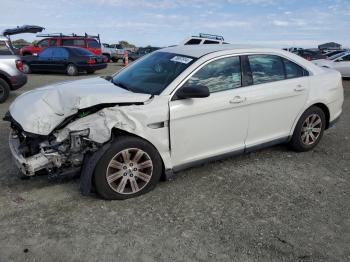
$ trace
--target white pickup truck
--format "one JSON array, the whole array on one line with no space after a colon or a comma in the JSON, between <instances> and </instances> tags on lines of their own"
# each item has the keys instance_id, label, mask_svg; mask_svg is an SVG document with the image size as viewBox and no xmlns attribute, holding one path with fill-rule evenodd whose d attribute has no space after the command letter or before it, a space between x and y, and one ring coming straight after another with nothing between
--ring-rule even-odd
<instances>
[{"instance_id":1,"label":"white pickup truck","mask_svg":"<svg viewBox=\"0 0 350 262\"><path fill-rule=\"evenodd\" d=\"M117 62L119 58L117 58L117 53L116 49L111 46L111 45L104 43L101 44L102 55L106 56L108 58L108 62L113 61L113 62Z\"/></svg>"}]
</instances>

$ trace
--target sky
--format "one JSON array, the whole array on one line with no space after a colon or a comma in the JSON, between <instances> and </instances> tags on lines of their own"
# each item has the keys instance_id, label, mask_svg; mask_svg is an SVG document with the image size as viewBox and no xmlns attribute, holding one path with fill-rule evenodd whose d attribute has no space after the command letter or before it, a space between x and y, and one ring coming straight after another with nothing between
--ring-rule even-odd
<instances>
[{"instance_id":1,"label":"sky","mask_svg":"<svg viewBox=\"0 0 350 262\"><path fill-rule=\"evenodd\" d=\"M236 44L244 44L273 47L316 47L320 44L331 41L337 42L346 47L350 47L350 0L218 0L214 1L206 0L45 0L0 0L0 33L5 29L26 24L39 25L46 28L45 33L79 33L100 34L102 42L115 43L121 40L125 40L138 46L152 45L161 47L178 44L189 36L204 33L216 34L224 36L225 41ZM23 38L27 40L34 40L36 35L28 34L21 34L12 39Z\"/></svg>"}]
</instances>

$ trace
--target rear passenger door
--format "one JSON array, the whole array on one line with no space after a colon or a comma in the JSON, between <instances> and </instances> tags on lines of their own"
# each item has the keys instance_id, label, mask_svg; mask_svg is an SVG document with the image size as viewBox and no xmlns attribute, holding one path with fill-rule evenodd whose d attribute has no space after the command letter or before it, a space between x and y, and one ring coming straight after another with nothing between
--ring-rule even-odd
<instances>
[{"instance_id":1,"label":"rear passenger door","mask_svg":"<svg viewBox=\"0 0 350 262\"><path fill-rule=\"evenodd\" d=\"M290 133L294 123L301 110L306 102L309 87L308 80L308 72L300 66L291 61L276 55L257 54L257 55L247 55L247 64L248 70L251 74L253 85L246 87L250 92L246 93L246 98L249 105L249 124L246 142L247 148L274 141L287 139Z\"/></svg>"}]
</instances>

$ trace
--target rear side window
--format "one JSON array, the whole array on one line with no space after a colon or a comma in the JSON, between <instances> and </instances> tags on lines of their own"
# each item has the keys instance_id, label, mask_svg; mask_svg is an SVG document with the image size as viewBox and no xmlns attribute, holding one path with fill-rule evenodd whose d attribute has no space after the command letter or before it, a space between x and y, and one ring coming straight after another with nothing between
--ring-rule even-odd
<instances>
[{"instance_id":1,"label":"rear side window","mask_svg":"<svg viewBox=\"0 0 350 262\"><path fill-rule=\"evenodd\" d=\"M343 59L341 60L346 61L350 61L350 55L347 55L341 58Z\"/></svg>"},{"instance_id":2,"label":"rear side window","mask_svg":"<svg viewBox=\"0 0 350 262\"><path fill-rule=\"evenodd\" d=\"M201 43L202 39L193 39L189 40L189 41L184 44L186 45L197 45Z\"/></svg>"},{"instance_id":3,"label":"rear side window","mask_svg":"<svg viewBox=\"0 0 350 262\"><path fill-rule=\"evenodd\" d=\"M248 57L252 74L253 80L253 84L259 84L277 81L285 79L284 66L282 60L279 56L271 55L250 55Z\"/></svg>"},{"instance_id":4,"label":"rear side window","mask_svg":"<svg viewBox=\"0 0 350 262\"><path fill-rule=\"evenodd\" d=\"M57 46L57 39L50 39L50 46Z\"/></svg>"},{"instance_id":5,"label":"rear side window","mask_svg":"<svg viewBox=\"0 0 350 262\"><path fill-rule=\"evenodd\" d=\"M298 65L293 62L290 61L286 59L283 59L284 65L285 65L286 73L286 77L287 79L294 78L302 77L308 75L308 73L305 69Z\"/></svg>"},{"instance_id":6,"label":"rear side window","mask_svg":"<svg viewBox=\"0 0 350 262\"><path fill-rule=\"evenodd\" d=\"M233 57L230 57L219 59L209 63L203 67L197 72L187 81L186 85L192 85L194 86L199 85L203 85L208 87L210 93L218 92L236 88L241 87L241 79L240 58L237 56Z\"/></svg>"},{"instance_id":7,"label":"rear side window","mask_svg":"<svg viewBox=\"0 0 350 262\"><path fill-rule=\"evenodd\" d=\"M87 39L88 47L93 48L100 48L100 44L95 40L93 39L89 39L88 41Z\"/></svg>"}]
</instances>

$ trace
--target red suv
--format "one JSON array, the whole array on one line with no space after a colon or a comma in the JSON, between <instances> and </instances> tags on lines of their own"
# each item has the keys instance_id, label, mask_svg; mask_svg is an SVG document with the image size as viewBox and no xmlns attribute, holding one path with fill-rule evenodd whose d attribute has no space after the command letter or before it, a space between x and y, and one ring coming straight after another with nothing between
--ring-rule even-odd
<instances>
[{"instance_id":1,"label":"red suv","mask_svg":"<svg viewBox=\"0 0 350 262\"><path fill-rule=\"evenodd\" d=\"M47 37L34 45L26 46L20 49L20 54L24 56L27 55L31 55L36 54L40 52L45 48L51 46L74 46L84 48L92 52L97 55L101 55L101 45L99 36L91 36L86 34L83 36L79 36L75 34L70 35L54 34L42 34L37 37Z\"/></svg>"}]
</instances>

